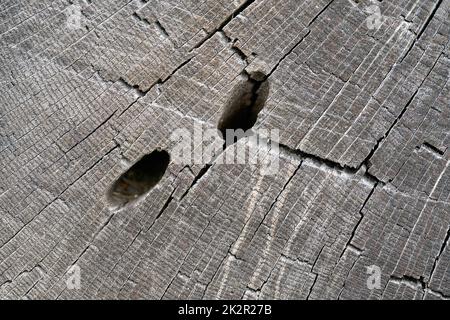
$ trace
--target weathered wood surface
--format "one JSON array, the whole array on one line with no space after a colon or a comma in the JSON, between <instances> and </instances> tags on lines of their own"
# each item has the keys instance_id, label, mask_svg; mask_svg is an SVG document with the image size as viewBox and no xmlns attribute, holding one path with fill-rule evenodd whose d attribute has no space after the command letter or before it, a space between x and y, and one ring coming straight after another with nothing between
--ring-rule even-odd
<instances>
[{"instance_id":1,"label":"weathered wood surface","mask_svg":"<svg viewBox=\"0 0 450 320\"><path fill-rule=\"evenodd\" d=\"M450 150L450 96L449 73L450 0L399 0L375 2L383 17L380 28L368 28L370 1L334 0L271 0L199 1L152 0L65 1L0 0L0 298L115 298L166 299L170 298L295 299L441 299L450 298ZM140 158L158 148L171 153L175 143L168 138L177 127L192 130L196 124L215 129L225 107L248 74L263 73L271 90L253 128L280 130L279 172L263 176L255 166L222 164L182 166L171 162L163 176L148 193L126 206L113 206L108 195L115 180ZM68 10L75 5L81 6L81 28L68 28ZM382 270L379 288L369 288L367 267L376 265ZM73 266L80 267L80 288L68 288L67 281ZM216 161L241 144L252 147L248 139L242 139L219 155Z\"/></svg>"}]
</instances>

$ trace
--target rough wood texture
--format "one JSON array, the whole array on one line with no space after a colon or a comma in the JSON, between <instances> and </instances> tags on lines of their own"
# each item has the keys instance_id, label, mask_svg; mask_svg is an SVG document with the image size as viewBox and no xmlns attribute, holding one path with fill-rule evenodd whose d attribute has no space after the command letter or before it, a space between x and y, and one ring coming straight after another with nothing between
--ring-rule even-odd
<instances>
[{"instance_id":1,"label":"rough wood texture","mask_svg":"<svg viewBox=\"0 0 450 320\"><path fill-rule=\"evenodd\" d=\"M449 82L450 0L394 0L390 1L314 0L237 0L233 1L127 0L90 1L44 0L0 0L0 298L61 299L75 298L204 299L208 298L253 299L450 299L450 86ZM260 110L254 129L280 129L279 171L274 175L262 175L257 167L244 164L219 164L219 160L239 146L255 148L246 137L228 148L209 164L184 166L171 162L162 177L138 188L143 195L125 206L113 205L108 194L117 179L138 160L157 149L173 152L174 142L169 137L177 128L216 127L226 107L248 76L260 73L270 86L264 108ZM365 7L377 5L384 19L379 27L369 29ZM68 29L68 10L76 4L81 7L81 27ZM381 268L380 286L374 289L367 285L369 265ZM80 267L80 288L68 288L71 267ZM133 174L122 181L125 189Z\"/></svg>"}]
</instances>

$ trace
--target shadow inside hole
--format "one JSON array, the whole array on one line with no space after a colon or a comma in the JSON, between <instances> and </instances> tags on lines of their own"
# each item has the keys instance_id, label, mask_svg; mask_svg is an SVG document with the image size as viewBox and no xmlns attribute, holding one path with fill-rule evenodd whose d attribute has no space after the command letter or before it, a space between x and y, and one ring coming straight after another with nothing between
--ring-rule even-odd
<instances>
[{"instance_id":1,"label":"shadow inside hole","mask_svg":"<svg viewBox=\"0 0 450 320\"><path fill-rule=\"evenodd\" d=\"M144 156L116 180L108 192L108 201L114 206L122 206L134 201L152 189L162 178L170 162L169 152L156 150L151 153Z\"/></svg>"},{"instance_id":2,"label":"shadow inside hole","mask_svg":"<svg viewBox=\"0 0 450 320\"><path fill-rule=\"evenodd\" d=\"M234 143L242 137L251 135L251 132L247 132L250 129L255 125L258 115L265 105L270 90L270 86L265 75L261 72L257 72L247 77L246 81L241 83L233 90L231 99L224 109L223 113L218 123L218 129L222 135L222 137L226 142L224 147L230 144ZM239 129L242 129L241 133L239 133Z\"/></svg>"}]
</instances>

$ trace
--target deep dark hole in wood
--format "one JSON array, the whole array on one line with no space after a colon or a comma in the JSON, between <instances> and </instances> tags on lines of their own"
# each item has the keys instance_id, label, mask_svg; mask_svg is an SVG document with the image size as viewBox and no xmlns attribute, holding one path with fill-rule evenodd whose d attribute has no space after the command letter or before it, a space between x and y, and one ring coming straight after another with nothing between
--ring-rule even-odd
<instances>
[{"instance_id":1,"label":"deep dark hole in wood","mask_svg":"<svg viewBox=\"0 0 450 320\"><path fill-rule=\"evenodd\" d=\"M238 85L233 91L232 96L224 110L218 124L218 129L222 135L222 139L226 140L225 147L231 143L235 143L241 136L234 137L234 139L227 139L227 130L235 131L241 129L247 133L243 136L251 135L251 132L246 132L255 125L258 115L263 108L267 99L269 93L270 87L266 77L263 73L258 72L251 75L247 75L247 80Z\"/></svg>"},{"instance_id":2,"label":"deep dark hole in wood","mask_svg":"<svg viewBox=\"0 0 450 320\"><path fill-rule=\"evenodd\" d=\"M134 201L152 189L162 178L170 162L169 152L156 150L151 153L144 156L116 180L109 191L108 196L110 202L114 205L121 206Z\"/></svg>"}]
</instances>

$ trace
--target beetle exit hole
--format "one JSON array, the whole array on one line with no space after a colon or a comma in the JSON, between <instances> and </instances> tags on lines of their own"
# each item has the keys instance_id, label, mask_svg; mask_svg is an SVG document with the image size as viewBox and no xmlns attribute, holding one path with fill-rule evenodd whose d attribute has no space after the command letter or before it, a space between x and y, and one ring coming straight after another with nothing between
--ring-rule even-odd
<instances>
[{"instance_id":1,"label":"beetle exit hole","mask_svg":"<svg viewBox=\"0 0 450 320\"><path fill-rule=\"evenodd\" d=\"M250 75L246 74L246 81L241 82L233 91L232 96L228 103L225 107L222 115L218 123L218 128L226 142L224 147L237 141L242 135L237 132L240 129L247 133L243 136L247 136L251 134L247 130L251 129L256 123L258 115L263 108L267 99L269 92L269 83L266 76L262 72L257 72Z\"/></svg>"},{"instance_id":2,"label":"beetle exit hole","mask_svg":"<svg viewBox=\"0 0 450 320\"><path fill-rule=\"evenodd\" d=\"M107 195L109 202L116 207L121 207L136 200L151 190L162 178L170 162L170 155L165 151L156 150L144 156L125 172L114 182Z\"/></svg>"}]
</instances>

